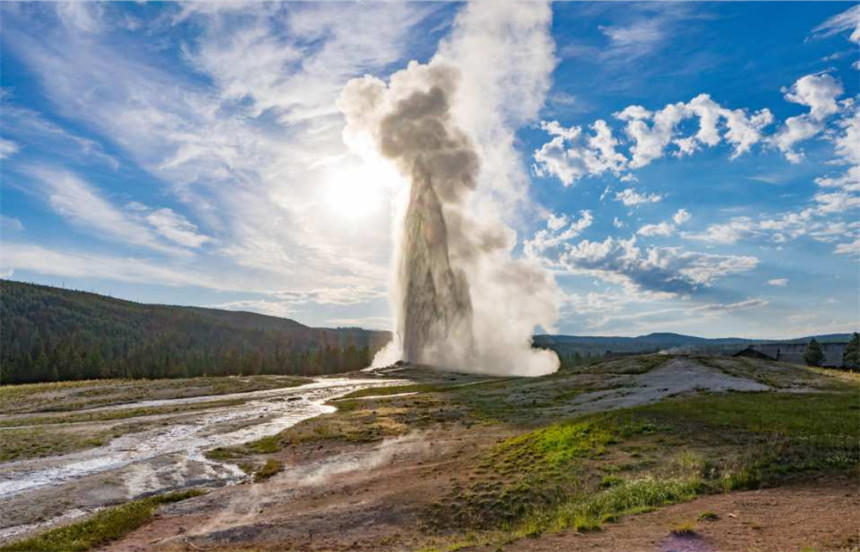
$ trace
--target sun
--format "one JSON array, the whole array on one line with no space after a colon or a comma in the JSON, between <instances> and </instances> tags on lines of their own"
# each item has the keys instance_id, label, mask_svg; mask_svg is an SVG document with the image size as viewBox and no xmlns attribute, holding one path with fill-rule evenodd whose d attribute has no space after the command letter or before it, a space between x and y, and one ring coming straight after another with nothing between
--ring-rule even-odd
<instances>
[{"instance_id":1,"label":"sun","mask_svg":"<svg viewBox=\"0 0 860 552\"><path fill-rule=\"evenodd\" d=\"M358 219L381 215L387 206L391 190L401 182L400 177L391 165L381 160L377 162L366 162L332 170L324 184L322 201L325 207L333 215L349 219Z\"/></svg>"}]
</instances>

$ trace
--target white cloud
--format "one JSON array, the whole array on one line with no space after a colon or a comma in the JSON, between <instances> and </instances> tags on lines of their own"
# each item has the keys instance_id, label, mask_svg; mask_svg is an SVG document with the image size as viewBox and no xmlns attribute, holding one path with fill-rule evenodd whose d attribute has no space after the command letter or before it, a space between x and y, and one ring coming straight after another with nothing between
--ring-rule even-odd
<instances>
[{"instance_id":1,"label":"white cloud","mask_svg":"<svg viewBox=\"0 0 860 552\"><path fill-rule=\"evenodd\" d=\"M720 303L708 304L692 308L691 311L695 312L716 313L729 313L742 310L761 308L766 306L770 303L766 300L755 298L757 299L749 299L733 303L723 304Z\"/></svg>"},{"instance_id":2,"label":"white cloud","mask_svg":"<svg viewBox=\"0 0 860 552\"><path fill-rule=\"evenodd\" d=\"M613 135L613 131L604 120L598 119L590 127L595 133L587 138L579 126L565 128L557 121L543 121L540 127L553 137L534 153L535 171L538 176L556 176L567 186L585 176L597 176L609 172L623 180L633 178L630 173L622 175L624 170L641 168L664 156L669 144L675 144L673 155L680 157L692 155L704 146L713 147L724 141L733 146L732 159L749 151L752 146L763 139L763 130L773 122L773 115L767 108L749 115L745 109L727 109L714 102L708 94L700 94L686 103L680 102L666 105L663 109L653 112L639 105L631 105L614 114L615 118L625 123L624 129L629 147L629 158L617 150L620 143ZM681 122L692 117L698 119L699 127L695 135L679 136L678 131ZM810 96L818 101L821 94ZM800 88L804 91L809 87L805 85Z\"/></svg>"},{"instance_id":3,"label":"white cloud","mask_svg":"<svg viewBox=\"0 0 860 552\"><path fill-rule=\"evenodd\" d=\"M787 287L790 281L786 278L777 278L766 281L767 285L778 287Z\"/></svg>"},{"instance_id":4,"label":"white cloud","mask_svg":"<svg viewBox=\"0 0 860 552\"><path fill-rule=\"evenodd\" d=\"M680 248L663 248L653 247L645 249L638 246L635 237L625 240L608 237L602 242L584 240L575 244L567 243L542 257L543 261L556 270L593 275L605 281L623 285L632 292L636 290L675 295L687 295L728 275L750 270L757 266L758 259L750 256L716 255L697 252L685 251Z\"/></svg>"},{"instance_id":5,"label":"white cloud","mask_svg":"<svg viewBox=\"0 0 860 552\"><path fill-rule=\"evenodd\" d=\"M89 183L72 173L62 169L31 166L24 169L38 187L39 192L54 211L73 225L83 229L102 239L124 243L129 245L142 247L166 253L183 253L179 249L160 242L157 236L145 225L135 220L133 214L123 212L102 196L100 192Z\"/></svg>"},{"instance_id":6,"label":"white cloud","mask_svg":"<svg viewBox=\"0 0 860 552\"><path fill-rule=\"evenodd\" d=\"M676 231L677 227L686 223L693 217L684 209L679 209L672 217L672 222L664 221L657 224L648 224L641 227L636 233L643 236L659 236L666 237L670 236Z\"/></svg>"},{"instance_id":7,"label":"white cloud","mask_svg":"<svg viewBox=\"0 0 860 552\"><path fill-rule=\"evenodd\" d=\"M855 43L860 44L860 6L856 5L830 18L815 28L813 31L814 36L826 37L846 31L852 31L848 39Z\"/></svg>"},{"instance_id":8,"label":"white cloud","mask_svg":"<svg viewBox=\"0 0 860 552\"><path fill-rule=\"evenodd\" d=\"M550 214L547 220L547 228L538 231L531 240L524 241L524 250L527 255L539 256L549 249L556 248L569 240L578 236L593 223L593 217L590 211L586 210L581 213L580 219L572 220L565 214L558 216Z\"/></svg>"},{"instance_id":9,"label":"white cloud","mask_svg":"<svg viewBox=\"0 0 860 552\"><path fill-rule=\"evenodd\" d=\"M102 21L103 13L103 6L97 3L77 0L77 1L58 2L54 5L57 15L60 20L68 29L84 33L96 33L102 31L103 27Z\"/></svg>"},{"instance_id":10,"label":"white cloud","mask_svg":"<svg viewBox=\"0 0 860 552\"><path fill-rule=\"evenodd\" d=\"M675 224L678 225L684 224L692 219L692 215L688 211L684 209L680 209L673 215L672 219Z\"/></svg>"},{"instance_id":11,"label":"white cloud","mask_svg":"<svg viewBox=\"0 0 860 552\"><path fill-rule=\"evenodd\" d=\"M618 143L605 121L599 119L589 127L594 133L586 136L580 127L563 128L557 121L543 121L540 127L554 138L535 151L534 158L536 162L535 171L540 176L556 176L566 185L570 185L584 175L598 175L609 172L618 176L626 164L626 158L615 150Z\"/></svg>"},{"instance_id":12,"label":"white cloud","mask_svg":"<svg viewBox=\"0 0 860 552\"><path fill-rule=\"evenodd\" d=\"M184 59L198 74L167 69L133 38L117 32L83 35L45 26L37 35L34 31L35 10L19 10L15 25L3 26L11 48L43 83L47 96L61 116L95 131L169 188L165 191L181 203L173 212L218 236L217 242L162 211L148 221L139 213L125 222L143 229L136 241L170 246L165 239L191 247L206 243L209 254L196 257L195 262L221 272L252 273L263 281L271 277L290 288L385 283L390 249L388 206L394 187L379 171L370 179L361 160L348 152L341 139L342 119L334 104L344 82L353 76L376 72L402 57L414 38L413 25L436 7L413 4L368 6L311 3L293 6L254 4L245 6L241 15L231 6L194 6L179 15L200 30L187 38ZM356 225L327 204L332 189L348 186L380 187L377 203L363 213L362 234L367 247L355 248ZM171 21L166 17L143 23L137 35L161 31ZM246 71L282 68L270 81ZM290 50L301 50L301 58L290 59ZM4 104L4 136L7 112Z\"/></svg>"},{"instance_id":13,"label":"white cloud","mask_svg":"<svg viewBox=\"0 0 860 552\"><path fill-rule=\"evenodd\" d=\"M44 275L75 278L90 278L153 285L182 286L200 286L218 290L248 290L247 284L238 282L224 276L174 268L162 262L136 257L113 256L65 249L61 251L40 246L6 242L3 246L3 254L0 258L0 270L29 271Z\"/></svg>"},{"instance_id":14,"label":"white cloud","mask_svg":"<svg viewBox=\"0 0 860 552\"><path fill-rule=\"evenodd\" d=\"M0 138L0 159L6 159L14 155L20 150L20 146L13 141L2 138Z\"/></svg>"},{"instance_id":15,"label":"white cloud","mask_svg":"<svg viewBox=\"0 0 860 552\"><path fill-rule=\"evenodd\" d=\"M92 161L117 169L120 163L112 156L106 153L100 144L92 140L77 135L48 120L36 111L16 105L14 96L10 93L0 94L0 106L2 110L3 134L14 138L16 142L0 139L0 158L17 153L22 147L26 149L31 146L34 151L50 155L52 159L65 158L75 162ZM5 142L10 142L10 149L6 151Z\"/></svg>"},{"instance_id":16,"label":"white cloud","mask_svg":"<svg viewBox=\"0 0 860 552\"><path fill-rule=\"evenodd\" d=\"M0 230L6 231L19 232L24 230L24 227L20 220L16 217L12 217L4 215L0 215Z\"/></svg>"},{"instance_id":17,"label":"white cloud","mask_svg":"<svg viewBox=\"0 0 860 552\"><path fill-rule=\"evenodd\" d=\"M303 292L294 292L284 291L267 294L266 298L233 301L212 305L212 307L233 310L258 312L274 316L288 316L306 310L306 307L316 307L322 305L349 306L362 304L370 301L386 299L387 295L385 290L362 287L344 287L328 289L316 289Z\"/></svg>"},{"instance_id":18,"label":"white cloud","mask_svg":"<svg viewBox=\"0 0 860 552\"><path fill-rule=\"evenodd\" d=\"M675 226L665 221L657 224L648 224L641 227L636 233L643 236L660 236L667 237L673 234L675 230Z\"/></svg>"},{"instance_id":19,"label":"white cloud","mask_svg":"<svg viewBox=\"0 0 860 552\"><path fill-rule=\"evenodd\" d=\"M153 211L145 216L146 221L155 228L158 233L167 239L185 247L196 248L211 240L211 238L199 233L197 227L182 216L167 207Z\"/></svg>"},{"instance_id":20,"label":"white cloud","mask_svg":"<svg viewBox=\"0 0 860 552\"><path fill-rule=\"evenodd\" d=\"M840 163L849 167L840 175L817 178L815 183L824 188L839 188L847 192L860 192L860 107L855 107L852 112L838 121L837 125L841 130L834 140L834 150Z\"/></svg>"},{"instance_id":21,"label":"white cloud","mask_svg":"<svg viewBox=\"0 0 860 552\"><path fill-rule=\"evenodd\" d=\"M851 242L840 243L836 246L835 251L838 254L860 256L860 236L858 236Z\"/></svg>"},{"instance_id":22,"label":"white cloud","mask_svg":"<svg viewBox=\"0 0 860 552\"><path fill-rule=\"evenodd\" d=\"M690 232L681 233L683 237L688 239L710 243L719 244L734 244L740 240L757 234L758 228L756 224L750 219L746 217L738 217L726 223L715 224L709 225L705 231L700 233Z\"/></svg>"},{"instance_id":23,"label":"white cloud","mask_svg":"<svg viewBox=\"0 0 860 552\"><path fill-rule=\"evenodd\" d=\"M616 228L623 228L625 225L624 221L620 220L618 217L614 217L613 220L613 226Z\"/></svg>"},{"instance_id":24,"label":"white cloud","mask_svg":"<svg viewBox=\"0 0 860 552\"><path fill-rule=\"evenodd\" d=\"M770 140L785 156L790 163L798 163L804 159L803 151L794 151L795 144L811 139L820 133L825 129L825 120L839 111L839 106L836 100L843 92L842 84L828 74L807 75L797 80L790 88L781 89L788 101L809 107L809 112L786 119L785 123Z\"/></svg>"},{"instance_id":25,"label":"white cloud","mask_svg":"<svg viewBox=\"0 0 860 552\"><path fill-rule=\"evenodd\" d=\"M827 73L816 75L806 75L797 80L790 88L782 90L787 101L810 107L809 115L812 119L820 121L838 112L839 108L836 99L843 94L844 90L840 82Z\"/></svg>"},{"instance_id":26,"label":"white cloud","mask_svg":"<svg viewBox=\"0 0 860 552\"><path fill-rule=\"evenodd\" d=\"M621 202L628 207L640 205L646 203L655 203L661 201L662 196L655 194L640 194L630 187L624 190L615 194L615 200Z\"/></svg>"}]
</instances>

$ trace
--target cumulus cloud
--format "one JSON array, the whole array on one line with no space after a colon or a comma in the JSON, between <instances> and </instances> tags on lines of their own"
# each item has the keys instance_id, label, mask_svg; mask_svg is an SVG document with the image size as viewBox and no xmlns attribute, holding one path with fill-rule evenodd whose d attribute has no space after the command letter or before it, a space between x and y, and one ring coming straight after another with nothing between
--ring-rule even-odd
<instances>
[{"instance_id":1,"label":"cumulus cloud","mask_svg":"<svg viewBox=\"0 0 860 552\"><path fill-rule=\"evenodd\" d=\"M672 219L675 224L678 225L684 224L692 219L692 215L685 209L681 208L673 215Z\"/></svg>"},{"instance_id":2,"label":"cumulus cloud","mask_svg":"<svg viewBox=\"0 0 860 552\"><path fill-rule=\"evenodd\" d=\"M628 207L636 206L647 203L655 203L662 200L662 196L655 194L640 194L630 187L624 190L615 194L615 200L621 202Z\"/></svg>"},{"instance_id":3,"label":"cumulus cloud","mask_svg":"<svg viewBox=\"0 0 860 552\"><path fill-rule=\"evenodd\" d=\"M641 227L637 232L638 235L647 236L657 236L668 237L675 233L677 227L686 223L692 218L688 211L684 209L679 209L672 217L671 222L665 221L655 224L647 224Z\"/></svg>"},{"instance_id":4,"label":"cumulus cloud","mask_svg":"<svg viewBox=\"0 0 860 552\"><path fill-rule=\"evenodd\" d=\"M632 177L630 171L644 167L670 153L678 158L690 156L706 147L714 147L724 142L732 147L731 159L749 152L755 144L764 143L776 148L792 163L799 163L804 157L803 151L795 149L798 144L817 136L825 130L828 120L854 104L851 100L839 101L844 92L841 82L828 73L806 75L796 80L790 87L782 89L786 101L808 107L807 113L787 118L774 133L768 136L764 131L775 122L772 112L766 108L753 112L743 108L731 109L716 103L709 94L699 94L687 102L670 103L655 112L640 105L631 105L613 114L624 126L625 142L616 138L611 127L601 118L590 126L594 133L588 136L579 125L567 128L557 121L543 121L540 127L551 136L550 140L534 152L534 171L540 177L557 177L567 186L584 177L602 175L608 172L624 180ZM690 118L699 122L695 134L681 135L682 123ZM630 154L623 152L625 146Z\"/></svg>"},{"instance_id":5,"label":"cumulus cloud","mask_svg":"<svg viewBox=\"0 0 860 552\"><path fill-rule=\"evenodd\" d=\"M759 226L751 219L747 217L738 217L725 223L713 224L708 226L706 230L702 232L686 232L682 233L683 237L692 240L715 244L734 244L740 240L757 234L759 230Z\"/></svg>"},{"instance_id":6,"label":"cumulus cloud","mask_svg":"<svg viewBox=\"0 0 860 552\"><path fill-rule=\"evenodd\" d=\"M589 127L593 133L587 136L580 127L563 128L557 121L542 121L541 128L554 137L534 153L535 171L538 176L556 176L566 185L572 184L584 175L599 175L608 171L618 176L626 166L627 160L623 154L616 151L617 141L613 136L611 129L604 120L598 120Z\"/></svg>"},{"instance_id":7,"label":"cumulus cloud","mask_svg":"<svg viewBox=\"0 0 860 552\"><path fill-rule=\"evenodd\" d=\"M763 130L773 122L773 115L767 108L751 114L743 109L728 109L714 102L708 94L700 94L688 102L670 104L655 112L638 105L631 105L616 113L614 117L625 124L624 129L629 150L629 158L617 149L621 144L606 121L598 119L589 127L594 133L587 136L579 126L565 128L557 121L543 121L541 126L552 138L534 153L535 171L538 176L556 176L566 185L570 185L585 176L598 176L608 172L622 178L631 178L624 171L643 167L664 156L670 145L674 145L673 155L680 157L691 155L705 146L713 147L724 141L733 146L732 158L742 155L763 139ZM692 118L699 121L698 132L689 136L678 136L679 123Z\"/></svg>"},{"instance_id":8,"label":"cumulus cloud","mask_svg":"<svg viewBox=\"0 0 860 552\"><path fill-rule=\"evenodd\" d=\"M532 239L524 241L524 250L526 254L537 256L578 236L593 223L593 217L590 211L584 210L579 219L572 219L565 214L558 216L550 214L547 220L547 228L538 231Z\"/></svg>"},{"instance_id":9,"label":"cumulus cloud","mask_svg":"<svg viewBox=\"0 0 860 552\"><path fill-rule=\"evenodd\" d=\"M675 229L675 226L665 221L657 224L647 224L641 227L636 233L643 236L661 236L666 237L672 235Z\"/></svg>"},{"instance_id":10,"label":"cumulus cloud","mask_svg":"<svg viewBox=\"0 0 860 552\"><path fill-rule=\"evenodd\" d=\"M791 102L810 107L809 115L812 119L820 121L838 112L839 108L837 98L843 94L844 90L841 83L827 73L816 75L807 75L799 79L788 89L782 90L785 95L785 99Z\"/></svg>"},{"instance_id":11,"label":"cumulus cloud","mask_svg":"<svg viewBox=\"0 0 860 552\"><path fill-rule=\"evenodd\" d=\"M629 291L644 291L677 295L689 295L725 276L750 270L757 266L758 259L751 256L717 255L698 252L686 251L680 248L666 247L641 248L634 237L626 240L608 237L602 241L583 240L577 243L566 243L563 247L544 256L542 260L556 270L593 275L605 281L624 285Z\"/></svg>"},{"instance_id":12,"label":"cumulus cloud","mask_svg":"<svg viewBox=\"0 0 860 552\"><path fill-rule=\"evenodd\" d=\"M794 146L799 143L813 138L825 129L825 121L831 116L839 112L839 105L836 100L844 91L841 83L827 73L816 75L807 75L799 79L789 88L782 88L786 100L809 108L809 112L786 119L784 125L771 137L770 142L783 153L788 161L792 163L800 163L803 159L805 154L801 151L796 151Z\"/></svg>"},{"instance_id":13,"label":"cumulus cloud","mask_svg":"<svg viewBox=\"0 0 860 552\"><path fill-rule=\"evenodd\" d=\"M776 287L787 287L789 282L789 278L774 278L776 279L771 279L766 282L768 285Z\"/></svg>"}]
</instances>

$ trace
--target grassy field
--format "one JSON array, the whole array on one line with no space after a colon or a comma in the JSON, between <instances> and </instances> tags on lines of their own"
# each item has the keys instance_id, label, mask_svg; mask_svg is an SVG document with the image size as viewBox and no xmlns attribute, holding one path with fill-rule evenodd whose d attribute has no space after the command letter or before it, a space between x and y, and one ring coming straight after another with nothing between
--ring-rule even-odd
<instances>
[{"instance_id":1,"label":"grassy field","mask_svg":"<svg viewBox=\"0 0 860 552\"><path fill-rule=\"evenodd\" d=\"M855 392L820 394L735 393L674 399L648 406L580 418L551 425L507 440L493 448L473 469L468 487L454 484L444 499L432 507L427 519L431 530L476 529L509 531L519 536L572 527L579 530L594 529L621 516L708 493L777 484L795 474L855 468L860 460L860 413Z\"/></svg>"},{"instance_id":2,"label":"grassy field","mask_svg":"<svg viewBox=\"0 0 860 552\"><path fill-rule=\"evenodd\" d=\"M88 520L49 530L37 536L0 547L0 552L82 552L96 548L109 542L118 539L148 522L156 513L160 505L181 501L204 493L198 490L186 490L142 499L102 510Z\"/></svg>"}]
</instances>

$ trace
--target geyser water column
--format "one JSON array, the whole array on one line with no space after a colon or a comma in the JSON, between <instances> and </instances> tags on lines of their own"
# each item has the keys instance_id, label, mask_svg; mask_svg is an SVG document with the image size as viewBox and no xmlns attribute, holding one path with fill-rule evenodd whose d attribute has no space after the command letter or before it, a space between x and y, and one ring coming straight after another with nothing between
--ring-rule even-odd
<instances>
[{"instance_id":1,"label":"geyser water column","mask_svg":"<svg viewBox=\"0 0 860 552\"><path fill-rule=\"evenodd\" d=\"M406 68L391 75L388 82L369 76L349 80L337 103L345 118L344 139L351 149L374 163L381 158L395 165L410 184L398 204L394 226L394 259L392 305L396 322L395 341L384 350L386 363L399 359L462 371L531 376L552 373L559 365L555 353L531 348L531 338L536 325L550 327L557 314L557 289L551 275L530 260L512 258L517 233L505 225L489 193L498 182L485 179L480 154L485 151L461 125L463 100L459 87L463 76L454 64L435 59L426 65L413 61Z\"/></svg>"},{"instance_id":2,"label":"geyser water column","mask_svg":"<svg viewBox=\"0 0 860 552\"><path fill-rule=\"evenodd\" d=\"M451 269L448 250L447 231L441 203L430 175L414 174L404 225L403 247L398 276L398 286L401 291L401 316L398 327L405 361L421 363L434 363L445 357L445 346L455 347L466 353L472 347L472 309L468 286L464 272Z\"/></svg>"},{"instance_id":3,"label":"geyser water column","mask_svg":"<svg viewBox=\"0 0 860 552\"><path fill-rule=\"evenodd\" d=\"M456 86L457 72L449 67L411 64L407 70L398 74L386 91L365 81L364 86L348 87L344 94L348 99L350 91L355 92L361 105L388 103L375 129L378 151L386 158L394 162L410 181L409 199L404 217L398 259L396 290L399 311L397 331L404 359L413 362L445 365L462 362L472 351L472 306L465 271L453 265L449 249L449 236L445 206L456 206L475 185L479 159L469 139L451 123L450 96Z\"/></svg>"}]
</instances>

